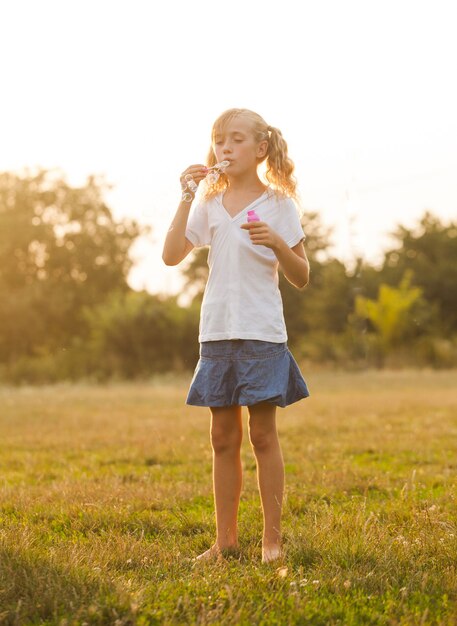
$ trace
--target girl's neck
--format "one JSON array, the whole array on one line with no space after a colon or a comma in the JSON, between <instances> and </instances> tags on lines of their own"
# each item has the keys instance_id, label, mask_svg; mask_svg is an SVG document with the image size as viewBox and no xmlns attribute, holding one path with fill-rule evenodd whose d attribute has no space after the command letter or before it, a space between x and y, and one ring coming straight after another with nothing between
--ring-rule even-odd
<instances>
[{"instance_id":1,"label":"girl's neck","mask_svg":"<svg viewBox=\"0 0 457 626\"><path fill-rule=\"evenodd\" d=\"M264 191L266 187L261 181L256 172L254 175L248 174L241 176L234 177L228 176L229 183L227 189L228 192L230 190L231 193L247 193L260 192Z\"/></svg>"}]
</instances>

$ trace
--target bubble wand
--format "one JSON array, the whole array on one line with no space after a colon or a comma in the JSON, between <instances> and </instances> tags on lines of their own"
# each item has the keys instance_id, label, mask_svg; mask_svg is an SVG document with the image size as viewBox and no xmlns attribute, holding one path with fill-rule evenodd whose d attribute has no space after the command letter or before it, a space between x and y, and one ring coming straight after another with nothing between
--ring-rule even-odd
<instances>
[{"instance_id":1,"label":"bubble wand","mask_svg":"<svg viewBox=\"0 0 457 626\"><path fill-rule=\"evenodd\" d=\"M193 176L190 174L188 174L184 177L186 181L182 183L182 192L183 190L182 199L185 202L191 202L193 198L193 194L195 194L197 190L198 186L195 182ZM230 161L224 160L208 168L208 172L206 179L209 184L214 184L218 179L221 173L224 173L226 168L230 165ZM193 193L191 194L186 190L188 189Z\"/></svg>"}]
</instances>

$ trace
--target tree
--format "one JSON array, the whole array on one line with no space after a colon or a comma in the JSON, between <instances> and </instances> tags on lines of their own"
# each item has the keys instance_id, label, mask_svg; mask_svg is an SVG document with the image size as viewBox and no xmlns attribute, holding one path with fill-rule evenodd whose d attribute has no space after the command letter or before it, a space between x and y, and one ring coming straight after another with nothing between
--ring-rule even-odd
<instances>
[{"instance_id":1,"label":"tree","mask_svg":"<svg viewBox=\"0 0 457 626\"><path fill-rule=\"evenodd\" d=\"M308 323L311 330L319 330L329 333L341 333L345 331L350 313L353 309L354 299L353 278L348 275L345 265L337 259L330 259L321 265L319 276L319 282L315 289L310 285L310 301L307 311Z\"/></svg>"},{"instance_id":2,"label":"tree","mask_svg":"<svg viewBox=\"0 0 457 626\"><path fill-rule=\"evenodd\" d=\"M112 377L133 378L171 370L182 369L192 370L198 359L198 311L195 307L185 308L179 306L175 297L164 298L143 292L130 291L126 293L114 293L104 302L95 308L85 310L91 330L88 344L89 350L90 369L100 377Z\"/></svg>"},{"instance_id":3,"label":"tree","mask_svg":"<svg viewBox=\"0 0 457 626\"><path fill-rule=\"evenodd\" d=\"M50 170L22 175L7 173L0 174L0 325L0 362L6 362L20 355L36 355L67 346L73 337L87 333L87 322L82 312L85 307L94 307L113 291L128 291L127 278L132 262L128 253L133 242L142 231L134 221L126 220L117 223L102 198L107 185L91 176L83 187L72 187L60 176Z\"/></svg>"},{"instance_id":4,"label":"tree","mask_svg":"<svg viewBox=\"0 0 457 626\"><path fill-rule=\"evenodd\" d=\"M381 273L383 281L392 284L397 284L406 271L412 272L412 283L422 289L424 297L431 306L435 305L437 309L437 315L443 335L457 331L457 223L444 224L429 212L426 212L415 229L409 229L400 225L394 235L398 242L398 246L386 253Z\"/></svg>"},{"instance_id":5,"label":"tree","mask_svg":"<svg viewBox=\"0 0 457 626\"><path fill-rule=\"evenodd\" d=\"M368 319L377 331L383 351L387 351L396 345L404 343L406 338L411 337L412 329L415 328L412 314L414 307L421 301L422 291L419 287L411 287L411 273L406 273L397 289L383 283L380 287L377 300L373 300L362 296L357 296L355 310L357 315Z\"/></svg>"}]
</instances>

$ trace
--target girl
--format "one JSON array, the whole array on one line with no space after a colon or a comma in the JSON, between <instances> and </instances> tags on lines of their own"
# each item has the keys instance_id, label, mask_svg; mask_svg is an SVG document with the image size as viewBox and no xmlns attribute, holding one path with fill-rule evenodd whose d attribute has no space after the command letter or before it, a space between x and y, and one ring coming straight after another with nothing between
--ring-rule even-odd
<instances>
[{"instance_id":1,"label":"girl","mask_svg":"<svg viewBox=\"0 0 457 626\"><path fill-rule=\"evenodd\" d=\"M163 251L165 265L178 265L194 247L209 245L209 276L202 305L199 336L200 356L187 398L187 404L209 407L211 412L211 440L213 451L213 480L217 529L215 544L196 559L214 558L238 547L237 518L242 480L240 452L242 437L242 406L247 406L249 415L249 435L255 456L264 523L262 546L262 562L271 562L281 557L280 525L284 485L284 465L276 427L276 406L284 407L309 395L307 387L289 350L278 281L278 265L290 283L300 289L308 285L309 265L303 246L304 237L295 203L296 183L293 174L294 165L288 156L287 145L279 130L268 125L258 114L246 109L229 109L217 119L212 130L212 140L207 165L198 164L189 166L180 177L183 190L190 175L198 186L217 162L228 161L225 172L215 181L208 183L202 200L189 214L194 194L185 193L167 234ZM258 175L258 166L265 161L267 186ZM260 221L247 221L248 211L255 212Z\"/></svg>"}]
</instances>

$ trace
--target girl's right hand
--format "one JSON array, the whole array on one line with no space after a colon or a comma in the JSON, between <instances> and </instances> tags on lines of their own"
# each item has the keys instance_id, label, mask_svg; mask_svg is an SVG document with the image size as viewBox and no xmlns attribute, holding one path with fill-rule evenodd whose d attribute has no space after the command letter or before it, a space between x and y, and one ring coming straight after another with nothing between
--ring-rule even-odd
<instances>
[{"instance_id":1,"label":"girl's right hand","mask_svg":"<svg viewBox=\"0 0 457 626\"><path fill-rule=\"evenodd\" d=\"M186 191L193 192L187 188L187 182L185 177L190 174L194 180L197 185L207 176L209 170L205 165L199 164L189 166L181 175L180 178L181 187L186 189Z\"/></svg>"}]
</instances>

